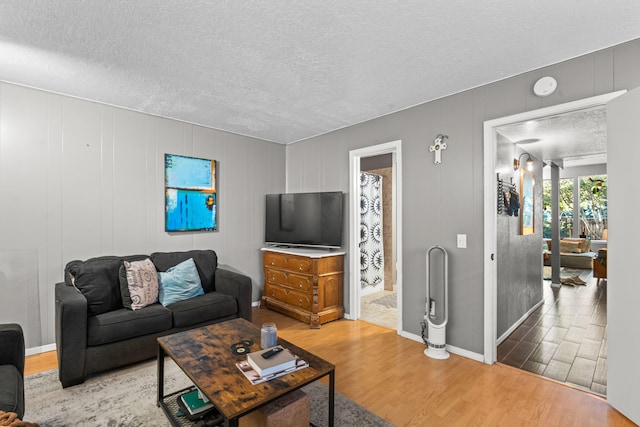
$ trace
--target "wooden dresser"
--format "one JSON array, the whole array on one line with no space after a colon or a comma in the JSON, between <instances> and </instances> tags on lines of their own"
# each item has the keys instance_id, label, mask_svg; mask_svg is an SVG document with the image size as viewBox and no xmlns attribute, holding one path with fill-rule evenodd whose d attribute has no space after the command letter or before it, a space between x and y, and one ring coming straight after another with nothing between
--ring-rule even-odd
<instances>
[{"instance_id":1,"label":"wooden dresser","mask_svg":"<svg viewBox=\"0 0 640 427\"><path fill-rule=\"evenodd\" d=\"M280 312L307 323L313 328L319 328L321 324L334 320L342 318L344 314L343 299L343 266L344 252L334 252L326 250L297 248L263 248L264 287L261 306Z\"/></svg>"}]
</instances>

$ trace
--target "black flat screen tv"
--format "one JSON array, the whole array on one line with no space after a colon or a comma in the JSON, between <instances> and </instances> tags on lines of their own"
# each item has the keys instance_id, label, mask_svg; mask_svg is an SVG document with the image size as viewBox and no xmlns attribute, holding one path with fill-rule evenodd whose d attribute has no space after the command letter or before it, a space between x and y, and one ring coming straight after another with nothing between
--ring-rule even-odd
<instances>
[{"instance_id":1,"label":"black flat screen tv","mask_svg":"<svg viewBox=\"0 0 640 427\"><path fill-rule=\"evenodd\" d=\"M266 194L265 243L273 245L337 248L342 246L343 207L343 192L336 192L295 193L277 194Z\"/></svg>"}]
</instances>

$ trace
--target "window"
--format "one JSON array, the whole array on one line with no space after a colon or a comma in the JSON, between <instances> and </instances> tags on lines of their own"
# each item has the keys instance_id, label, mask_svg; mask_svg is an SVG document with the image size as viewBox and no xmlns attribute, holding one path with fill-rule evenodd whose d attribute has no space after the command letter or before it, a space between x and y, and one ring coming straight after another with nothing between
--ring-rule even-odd
<instances>
[{"instance_id":1,"label":"window","mask_svg":"<svg viewBox=\"0 0 640 427\"><path fill-rule=\"evenodd\" d=\"M602 231L608 227L607 196L607 175L594 175L594 176L579 177L580 227L580 235L588 237L593 240L600 240L602 237Z\"/></svg>"},{"instance_id":2,"label":"window","mask_svg":"<svg viewBox=\"0 0 640 427\"><path fill-rule=\"evenodd\" d=\"M559 185L560 237L571 237L573 230L573 196L574 180L570 178L559 179ZM551 221L552 217L551 210L551 180L543 180L543 238L552 238L551 229Z\"/></svg>"},{"instance_id":3,"label":"window","mask_svg":"<svg viewBox=\"0 0 640 427\"><path fill-rule=\"evenodd\" d=\"M592 240L600 240L604 229L608 228L607 197L607 175L594 175L581 177L575 180L579 187L579 229L575 230L578 235L588 237ZM572 237L574 232L574 178L564 178L559 180L560 237ZM551 180L543 180L543 238L551 238Z\"/></svg>"}]
</instances>

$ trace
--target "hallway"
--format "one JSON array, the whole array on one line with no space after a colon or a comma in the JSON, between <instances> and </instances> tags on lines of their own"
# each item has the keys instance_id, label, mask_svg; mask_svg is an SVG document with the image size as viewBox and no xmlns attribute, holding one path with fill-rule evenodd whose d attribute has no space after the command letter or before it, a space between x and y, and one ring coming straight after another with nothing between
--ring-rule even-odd
<instances>
[{"instance_id":1,"label":"hallway","mask_svg":"<svg viewBox=\"0 0 640 427\"><path fill-rule=\"evenodd\" d=\"M559 288L552 288L549 280L544 280L544 303L533 313L504 341L498 347L498 362L532 372L602 396L606 396L607 382L607 280L601 281L599 285L590 270L586 285L563 285Z\"/></svg>"}]
</instances>

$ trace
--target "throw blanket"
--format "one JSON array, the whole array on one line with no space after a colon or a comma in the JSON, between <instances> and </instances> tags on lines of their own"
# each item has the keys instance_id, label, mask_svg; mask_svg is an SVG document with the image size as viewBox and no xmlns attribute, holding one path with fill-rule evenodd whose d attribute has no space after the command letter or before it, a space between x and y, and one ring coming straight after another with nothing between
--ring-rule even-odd
<instances>
[{"instance_id":1,"label":"throw blanket","mask_svg":"<svg viewBox=\"0 0 640 427\"><path fill-rule=\"evenodd\" d=\"M19 427L39 427L39 425L34 423L26 422L18 419L17 414L13 412L5 412L0 409L0 426Z\"/></svg>"}]
</instances>

